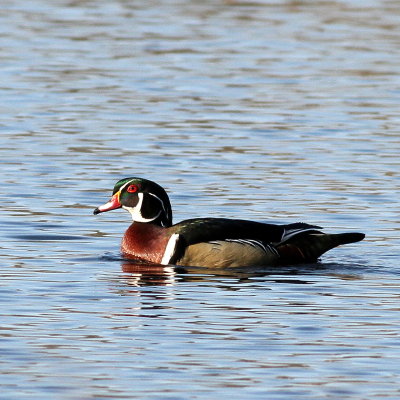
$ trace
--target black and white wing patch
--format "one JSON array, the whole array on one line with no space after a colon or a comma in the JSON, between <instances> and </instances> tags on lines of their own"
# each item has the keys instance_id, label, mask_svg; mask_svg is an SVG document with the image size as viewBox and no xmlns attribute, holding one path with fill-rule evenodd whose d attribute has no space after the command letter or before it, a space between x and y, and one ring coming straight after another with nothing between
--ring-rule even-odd
<instances>
[{"instance_id":1,"label":"black and white wing patch","mask_svg":"<svg viewBox=\"0 0 400 400\"><path fill-rule=\"evenodd\" d=\"M281 244L287 241L293 237L297 235L302 234L307 232L312 233L310 232L320 233L321 227L317 226L310 225L305 223L292 223L294 224L285 225L284 227L284 231L280 242L276 244Z\"/></svg>"},{"instance_id":2,"label":"black and white wing patch","mask_svg":"<svg viewBox=\"0 0 400 400\"><path fill-rule=\"evenodd\" d=\"M248 245L256 249L261 250L268 255L280 256L279 255L279 254L275 248L271 245L260 240L250 239L225 239L226 242L230 242L237 243L244 245Z\"/></svg>"}]
</instances>

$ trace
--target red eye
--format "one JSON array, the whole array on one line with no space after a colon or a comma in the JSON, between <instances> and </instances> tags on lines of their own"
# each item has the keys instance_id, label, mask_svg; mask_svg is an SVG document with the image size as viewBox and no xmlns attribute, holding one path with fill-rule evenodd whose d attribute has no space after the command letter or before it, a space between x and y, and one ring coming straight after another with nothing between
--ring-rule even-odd
<instances>
[{"instance_id":1,"label":"red eye","mask_svg":"<svg viewBox=\"0 0 400 400\"><path fill-rule=\"evenodd\" d=\"M138 186L133 184L131 186L130 184L127 188L127 192L132 193L134 193L138 191Z\"/></svg>"}]
</instances>

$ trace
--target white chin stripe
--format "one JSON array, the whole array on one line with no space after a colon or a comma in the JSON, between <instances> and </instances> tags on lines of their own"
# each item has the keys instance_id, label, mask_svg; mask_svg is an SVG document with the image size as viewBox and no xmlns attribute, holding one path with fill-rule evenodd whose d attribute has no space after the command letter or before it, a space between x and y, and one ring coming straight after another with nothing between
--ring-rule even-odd
<instances>
[{"instance_id":1,"label":"white chin stripe","mask_svg":"<svg viewBox=\"0 0 400 400\"><path fill-rule=\"evenodd\" d=\"M160 210L154 217L150 218L144 218L141 213L141 210L143 202L143 197L144 199L143 193L138 193L139 200L138 204L134 207L130 207L122 206L122 208L123 208L130 212L133 221L136 222L140 222L147 223L153 221L158 218L161 212Z\"/></svg>"}]
</instances>

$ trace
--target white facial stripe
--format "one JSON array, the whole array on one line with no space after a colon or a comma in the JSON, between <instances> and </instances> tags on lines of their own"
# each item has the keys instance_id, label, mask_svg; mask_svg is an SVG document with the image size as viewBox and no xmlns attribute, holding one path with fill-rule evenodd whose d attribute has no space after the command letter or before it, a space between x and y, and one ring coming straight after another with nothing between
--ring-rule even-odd
<instances>
[{"instance_id":1,"label":"white facial stripe","mask_svg":"<svg viewBox=\"0 0 400 400\"><path fill-rule=\"evenodd\" d=\"M123 189L128 186L131 182L135 180L136 179L133 179L129 181L122 186L119 190L121 193Z\"/></svg>"},{"instance_id":2,"label":"white facial stripe","mask_svg":"<svg viewBox=\"0 0 400 400\"><path fill-rule=\"evenodd\" d=\"M165 208L164 202L157 196L154 194L150 192L148 192L148 194L156 198L161 204L164 211L166 215L168 215L167 210Z\"/></svg>"},{"instance_id":3,"label":"white facial stripe","mask_svg":"<svg viewBox=\"0 0 400 400\"><path fill-rule=\"evenodd\" d=\"M143 193L139 192L138 194L139 200L138 204L134 207L122 206L122 208L130 212L132 217L133 221L139 222L143 222L145 223L153 221L159 217L161 213L161 209L155 217L149 218L144 218L141 212L142 207L144 198ZM146 192L150 195L156 198L161 204L163 211L167 217L170 213L166 210L164 202L156 195L150 192ZM121 192L132 182L136 180L136 178L134 178L125 183L118 191Z\"/></svg>"},{"instance_id":4,"label":"white facial stripe","mask_svg":"<svg viewBox=\"0 0 400 400\"><path fill-rule=\"evenodd\" d=\"M121 206L123 208L130 212L130 213L134 222L142 222L147 223L152 221L158 218L158 217L161 213L161 209L159 212L155 217L149 218L144 218L141 213L141 210L144 198L143 193L138 193L139 200L138 204L134 207Z\"/></svg>"},{"instance_id":5,"label":"white facial stripe","mask_svg":"<svg viewBox=\"0 0 400 400\"><path fill-rule=\"evenodd\" d=\"M148 192L148 194L154 197L160 202L165 215L166 216L168 217L169 214L165 208L164 202L157 196L155 194ZM163 220L161 220L161 225L164 226L165 226L165 224ZM161 213L161 210L157 215L156 219Z\"/></svg>"},{"instance_id":6,"label":"white facial stripe","mask_svg":"<svg viewBox=\"0 0 400 400\"><path fill-rule=\"evenodd\" d=\"M166 265L168 265L171 259L175 252L176 246L179 238L179 234L175 233L170 238L165 249L163 257L162 256L161 264Z\"/></svg>"}]
</instances>

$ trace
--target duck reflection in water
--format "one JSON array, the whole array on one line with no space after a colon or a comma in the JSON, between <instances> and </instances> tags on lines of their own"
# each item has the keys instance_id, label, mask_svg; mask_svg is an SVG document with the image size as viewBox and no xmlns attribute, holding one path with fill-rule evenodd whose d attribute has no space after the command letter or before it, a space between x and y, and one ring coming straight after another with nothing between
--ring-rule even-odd
<instances>
[{"instance_id":1,"label":"duck reflection in water","mask_svg":"<svg viewBox=\"0 0 400 400\"><path fill-rule=\"evenodd\" d=\"M164 286L173 286L181 282L195 282L224 279L235 279L237 283L257 282L253 279L258 278L277 283L282 282L294 284L310 284L310 280L304 279L304 275L312 274L315 271L320 271L325 269L320 265L308 264L288 266L264 267L235 267L227 268L189 267L176 266L172 265L166 266L154 263L151 263L140 260L125 260L120 264L123 274L124 283L134 287L159 285Z\"/></svg>"},{"instance_id":2,"label":"duck reflection in water","mask_svg":"<svg viewBox=\"0 0 400 400\"><path fill-rule=\"evenodd\" d=\"M177 272L175 266L167 266L154 263L144 262L140 260L125 260L121 264L122 271L126 274L124 277L126 283L132 286L159 285L175 285L177 278Z\"/></svg>"}]
</instances>

